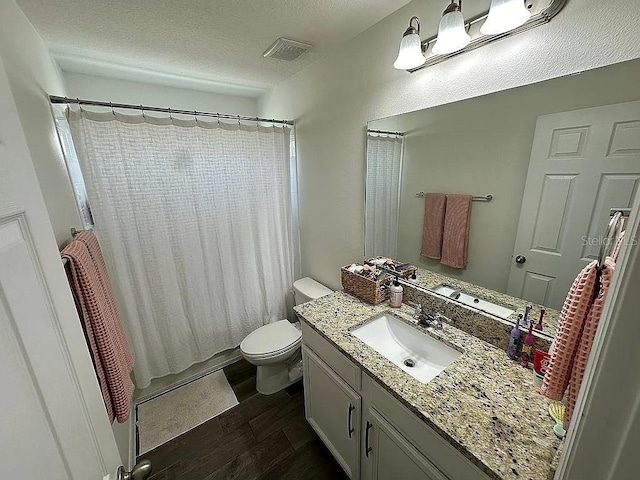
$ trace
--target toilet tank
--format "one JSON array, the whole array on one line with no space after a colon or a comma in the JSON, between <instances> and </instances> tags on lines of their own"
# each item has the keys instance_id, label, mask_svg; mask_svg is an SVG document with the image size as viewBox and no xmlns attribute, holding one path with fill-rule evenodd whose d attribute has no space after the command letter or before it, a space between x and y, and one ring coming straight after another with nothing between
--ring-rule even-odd
<instances>
[{"instance_id":1,"label":"toilet tank","mask_svg":"<svg viewBox=\"0 0 640 480\"><path fill-rule=\"evenodd\" d=\"M305 277L294 282L293 284L295 303L297 305L331 294L333 291L309 277Z\"/></svg>"}]
</instances>

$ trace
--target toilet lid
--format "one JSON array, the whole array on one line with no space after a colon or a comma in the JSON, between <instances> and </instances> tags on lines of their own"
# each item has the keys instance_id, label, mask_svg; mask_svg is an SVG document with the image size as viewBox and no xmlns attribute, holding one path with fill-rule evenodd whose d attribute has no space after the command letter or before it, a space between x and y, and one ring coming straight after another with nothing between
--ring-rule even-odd
<instances>
[{"instance_id":1,"label":"toilet lid","mask_svg":"<svg viewBox=\"0 0 640 480\"><path fill-rule=\"evenodd\" d=\"M287 319L263 326L248 335L241 343L240 347L243 352L249 355L265 355L283 350L300 340L301 336L301 332L292 325Z\"/></svg>"}]
</instances>

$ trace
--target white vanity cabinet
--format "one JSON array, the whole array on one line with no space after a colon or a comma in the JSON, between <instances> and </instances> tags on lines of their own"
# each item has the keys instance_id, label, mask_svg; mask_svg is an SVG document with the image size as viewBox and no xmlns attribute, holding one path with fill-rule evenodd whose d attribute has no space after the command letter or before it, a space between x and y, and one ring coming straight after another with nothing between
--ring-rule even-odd
<instances>
[{"instance_id":1,"label":"white vanity cabinet","mask_svg":"<svg viewBox=\"0 0 640 480\"><path fill-rule=\"evenodd\" d=\"M352 480L459 480L487 480L488 476L375 381L365 374L342 353L303 321L302 321L305 410L307 420Z\"/></svg>"},{"instance_id":2,"label":"white vanity cabinet","mask_svg":"<svg viewBox=\"0 0 640 480\"><path fill-rule=\"evenodd\" d=\"M390 424L374 408L370 408L364 422L365 449L362 470L362 478L369 480L403 479L420 480L449 480Z\"/></svg>"},{"instance_id":3,"label":"white vanity cabinet","mask_svg":"<svg viewBox=\"0 0 640 480\"><path fill-rule=\"evenodd\" d=\"M337 375L316 355L307 348L303 348L305 404L305 412L307 420L349 476L353 479L359 478L360 454L360 439L361 397L346 383Z\"/></svg>"}]
</instances>

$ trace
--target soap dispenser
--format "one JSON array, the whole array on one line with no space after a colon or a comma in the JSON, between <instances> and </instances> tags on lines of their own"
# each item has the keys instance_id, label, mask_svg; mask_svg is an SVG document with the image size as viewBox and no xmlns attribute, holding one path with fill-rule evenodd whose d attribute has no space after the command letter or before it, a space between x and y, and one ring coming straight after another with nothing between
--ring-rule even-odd
<instances>
[{"instance_id":1,"label":"soap dispenser","mask_svg":"<svg viewBox=\"0 0 640 480\"><path fill-rule=\"evenodd\" d=\"M399 282L397 276L393 284L389 287L390 293L389 306L393 308L397 308L401 307L403 298L403 287Z\"/></svg>"}]
</instances>

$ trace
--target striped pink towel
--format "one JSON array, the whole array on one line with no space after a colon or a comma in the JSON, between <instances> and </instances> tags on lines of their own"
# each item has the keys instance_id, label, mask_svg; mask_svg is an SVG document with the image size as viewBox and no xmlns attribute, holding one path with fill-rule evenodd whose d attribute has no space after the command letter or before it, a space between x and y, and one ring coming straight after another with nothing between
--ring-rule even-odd
<instances>
[{"instance_id":1,"label":"striped pink towel","mask_svg":"<svg viewBox=\"0 0 640 480\"><path fill-rule=\"evenodd\" d=\"M467 267L470 223L472 202L472 195L451 194L446 196L446 209L443 234L441 263L448 266L461 269Z\"/></svg>"},{"instance_id":2,"label":"striped pink towel","mask_svg":"<svg viewBox=\"0 0 640 480\"><path fill-rule=\"evenodd\" d=\"M86 231L77 236L60 254L69 261L68 273L70 284L83 326L109 418L123 422L130 416L134 387L130 374L134 366L134 361L117 308L103 257L97 239L92 232Z\"/></svg>"},{"instance_id":3,"label":"striped pink towel","mask_svg":"<svg viewBox=\"0 0 640 480\"><path fill-rule=\"evenodd\" d=\"M601 273L600 284L600 289L586 319L576 355L570 379L568 401L564 421L564 428L567 429L572 416L576 401L582 382L587 363L589 357L604 305L610 286L615 264L611 258L607 257L604 268Z\"/></svg>"},{"instance_id":4,"label":"striped pink towel","mask_svg":"<svg viewBox=\"0 0 640 480\"><path fill-rule=\"evenodd\" d=\"M582 270L574 281L563 306L556 336L549 351L550 357L549 362L540 391L544 395L555 400L561 400L568 385L581 339L582 333L591 307L596 280L597 268L597 262L593 261Z\"/></svg>"},{"instance_id":5,"label":"striped pink towel","mask_svg":"<svg viewBox=\"0 0 640 480\"><path fill-rule=\"evenodd\" d=\"M441 193L427 193L425 196L425 204L421 255L433 259L440 259L441 257L443 228L445 211L446 196Z\"/></svg>"}]
</instances>

